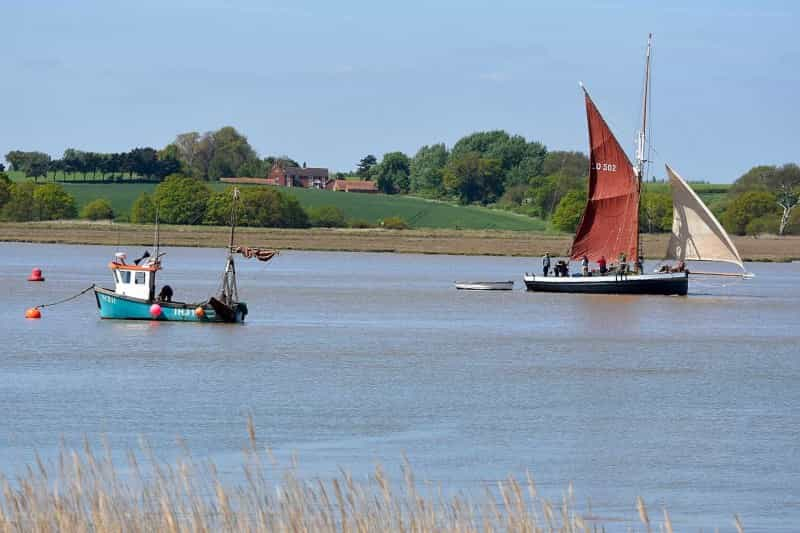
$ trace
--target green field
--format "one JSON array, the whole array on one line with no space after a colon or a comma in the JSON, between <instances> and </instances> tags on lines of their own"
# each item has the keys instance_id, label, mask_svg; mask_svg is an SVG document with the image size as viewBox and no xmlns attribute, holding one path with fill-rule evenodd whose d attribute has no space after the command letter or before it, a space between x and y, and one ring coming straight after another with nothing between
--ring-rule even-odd
<instances>
[{"instance_id":1,"label":"green field","mask_svg":"<svg viewBox=\"0 0 800 533\"><path fill-rule=\"evenodd\" d=\"M393 216L402 217L414 228L473 229L532 230L542 231L548 227L545 221L506 211L475 206L462 206L414 197L350 193L295 188L281 190L295 196L305 209L328 205L337 207L343 211L348 219L359 219L376 225L381 219ZM66 190L75 197L79 208L96 198L105 198L109 200L118 216L126 217L134 200L143 192L152 192L156 185L152 183L106 183L90 182L62 183ZM695 183L691 185L707 205L712 206L726 195L730 184ZM661 182L645 184L646 191L669 192L669 184ZM214 190L222 190L229 185L213 181L209 186ZM16 181L26 179L19 173L11 172L11 178Z\"/></svg>"},{"instance_id":2,"label":"green field","mask_svg":"<svg viewBox=\"0 0 800 533\"><path fill-rule=\"evenodd\" d=\"M506 211L475 206L461 206L411 197L337 192L296 188L281 190L295 196L305 209L327 205L335 206L342 210L347 218L363 220L375 225L382 219L392 216L403 217L412 228L472 229L525 230L546 230L546 222ZM66 191L75 197L79 209L95 198L104 198L110 201L117 216L126 217L134 200L144 192L153 192L157 184L149 183L62 183ZM230 185L213 181L209 186L214 190L222 190ZM23 177L12 173L12 179L19 180Z\"/></svg>"}]
</instances>

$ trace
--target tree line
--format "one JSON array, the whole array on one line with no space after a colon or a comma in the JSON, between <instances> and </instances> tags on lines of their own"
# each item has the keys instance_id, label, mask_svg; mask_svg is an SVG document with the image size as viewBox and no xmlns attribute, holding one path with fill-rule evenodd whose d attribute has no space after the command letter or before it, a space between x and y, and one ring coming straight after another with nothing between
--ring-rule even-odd
<instances>
[{"instance_id":1,"label":"tree line","mask_svg":"<svg viewBox=\"0 0 800 533\"><path fill-rule=\"evenodd\" d=\"M505 209L546 220L557 230L574 231L585 206L589 161L585 153L569 151L549 151L544 144L499 130L474 133L461 138L450 149L443 143L424 145L411 157L400 151L387 152L380 160L371 153L363 157L352 172L337 172L336 178L354 177L375 182L378 189L385 194L408 194L464 204L478 204ZM139 179L158 181L176 173L202 181L211 181L227 176L265 176L276 161L288 166L301 166L297 161L286 156L260 158L244 136L231 126L214 131L181 133L163 149L137 148L125 153L107 154L68 149L60 159L53 160L45 153L12 151L5 156L11 168L37 180L42 176L63 177L76 174L114 180ZM728 231L736 234L799 233L796 207L800 198L800 170L795 163L781 166L756 166L740 177L725 196L711 207ZM640 217L642 232L669 232L672 222L672 206L670 193L645 190L641 202Z\"/></svg>"}]
</instances>

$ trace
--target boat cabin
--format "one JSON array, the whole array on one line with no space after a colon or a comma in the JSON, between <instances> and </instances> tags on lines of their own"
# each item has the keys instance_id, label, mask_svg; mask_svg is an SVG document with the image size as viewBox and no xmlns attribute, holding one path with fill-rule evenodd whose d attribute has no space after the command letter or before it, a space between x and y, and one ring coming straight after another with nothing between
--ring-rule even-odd
<instances>
[{"instance_id":1,"label":"boat cabin","mask_svg":"<svg viewBox=\"0 0 800 533\"><path fill-rule=\"evenodd\" d=\"M160 262L154 259L148 259L141 265L126 263L126 253L119 252L115 254L114 259L109 265L115 282L115 293L121 295L144 300L151 301L155 298L155 274L160 268Z\"/></svg>"}]
</instances>

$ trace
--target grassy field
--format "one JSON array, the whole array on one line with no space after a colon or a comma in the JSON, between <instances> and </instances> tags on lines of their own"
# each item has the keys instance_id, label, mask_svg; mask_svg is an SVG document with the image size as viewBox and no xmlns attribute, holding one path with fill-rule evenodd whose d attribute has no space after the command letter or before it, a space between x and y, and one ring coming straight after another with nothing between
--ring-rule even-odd
<instances>
[{"instance_id":1,"label":"grassy field","mask_svg":"<svg viewBox=\"0 0 800 533\"><path fill-rule=\"evenodd\" d=\"M392 216L403 217L412 228L485 229L532 231L546 230L546 223L541 220L501 210L472 206L461 206L413 197L350 193L295 188L281 190L295 196L305 209L328 205L335 206L342 210L347 218L364 220L375 225L382 219ZM126 217L135 199L144 192L152 192L156 185L152 183L76 183L62 183L66 191L74 196L79 208L96 198L105 198L110 201L117 216ZM209 185L213 190L223 190L230 185L212 181ZM13 178L20 179L18 172Z\"/></svg>"},{"instance_id":2,"label":"grassy field","mask_svg":"<svg viewBox=\"0 0 800 533\"><path fill-rule=\"evenodd\" d=\"M397 216L406 220L412 228L467 229L481 230L486 229L532 231L543 231L548 228L545 221L497 209L491 209L475 206L461 206L414 197L348 193L295 188L290 190L281 189L295 196L305 209L329 205L337 207L343 211L348 219L357 219L376 224L383 218ZM97 197L109 199L117 216L127 217L133 202L142 192L152 192L156 185L152 183L106 183L90 182L63 183L65 189L76 198L79 208ZM700 183L692 185L706 204L712 206L726 195L730 184L714 184ZM646 190L656 192L669 192L669 184L660 183L646 183ZM209 186L214 190L223 190L228 184L213 182ZM10 173L13 180L25 179L20 173Z\"/></svg>"}]
</instances>

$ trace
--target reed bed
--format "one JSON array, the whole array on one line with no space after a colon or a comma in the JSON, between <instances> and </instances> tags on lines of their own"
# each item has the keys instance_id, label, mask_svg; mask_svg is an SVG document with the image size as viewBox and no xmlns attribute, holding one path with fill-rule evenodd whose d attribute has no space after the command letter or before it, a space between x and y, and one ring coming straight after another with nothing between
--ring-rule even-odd
<instances>
[{"instance_id":1,"label":"reed bed","mask_svg":"<svg viewBox=\"0 0 800 533\"><path fill-rule=\"evenodd\" d=\"M160 463L146 445L137 453L128 452L125 468L118 468L107 445L97 454L87 442L82 450L67 450L64 446L58 458L50 465L39 459L15 480L0 478L0 532L175 532L248 531L291 532L475 532L479 531L558 532L598 532L606 530L599 520L577 510L571 485L558 502L543 498L530 474L521 481L510 477L474 500L464 496L444 497L440 491L431 496L429 490L422 490L407 462L402 466L403 482L393 486L379 465L365 481L357 481L345 471L332 480L303 481L288 467L277 482L271 476L277 466L268 449L259 449L253 426L249 424L250 439L243 452L243 482L234 486L224 484L212 462L196 463L188 452L173 464ZM638 498L635 506L640 521L614 525L626 531L657 531L673 533L668 511L662 510L663 518L652 523L643 499ZM737 516L735 526L740 533L744 530Z\"/></svg>"}]
</instances>

